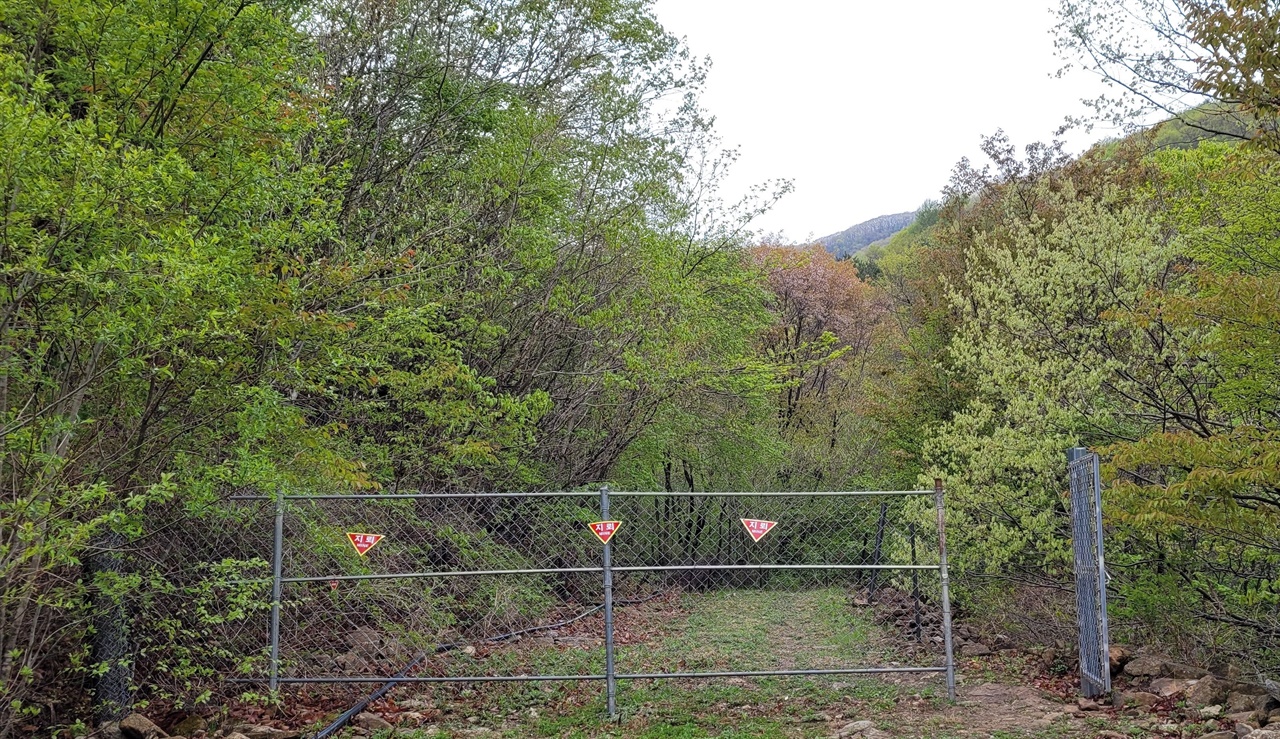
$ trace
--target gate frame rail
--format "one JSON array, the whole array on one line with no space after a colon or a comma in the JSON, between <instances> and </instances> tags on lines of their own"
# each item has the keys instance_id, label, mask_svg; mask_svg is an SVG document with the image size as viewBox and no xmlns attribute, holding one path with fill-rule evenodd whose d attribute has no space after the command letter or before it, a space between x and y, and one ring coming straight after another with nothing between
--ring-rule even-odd
<instances>
[{"instance_id":1,"label":"gate frame rail","mask_svg":"<svg viewBox=\"0 0 1280 739\"><path fill-rule=\"evenodd\" d=\"M598 492L584 491L511 493L470 493L324 494L318 495L286 494L282 487L273 495L231 495L231 501L273 501L275 505L269 645L270 671L266 678L232 678L229 682L267 684L273 694L286 684L502 682L605 681L609 719L617 719L616 693L618 680L921 673L945 673L948 699L954 701L956 685L945 527L944 491L941 479L936 479L933 490L781 492L677 492L613 491L606 484ZM285 501L516 498L599 498L602 520L609 520L609 504L612 497L867 497L888 495L934 497L937 522L939 563L935 565L907 564L755 564L733 565L612 565L612 540L604 542L600 567L538 568L500 570L455 570L451 571L285 577L283 571ZM939 666L868 667L745 671L618 673L615 666L613 616L613 573L675 571L679 570L872 570L939 571L945 665ZM280 675L280 625L283 585L291 583L566 573L595 573L603 574L605 637L605 672L601 674L555 675L377 676L293 677Z\"/></svg>"}]
</instances>

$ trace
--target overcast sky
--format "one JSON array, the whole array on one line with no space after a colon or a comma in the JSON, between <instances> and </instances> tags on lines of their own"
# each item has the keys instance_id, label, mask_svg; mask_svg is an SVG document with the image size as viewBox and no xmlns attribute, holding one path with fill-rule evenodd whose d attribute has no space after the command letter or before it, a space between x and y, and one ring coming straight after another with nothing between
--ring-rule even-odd
<instances>
[{"instance_id":1,"label":"overcast sky","mask_svg":"<svg viewBox=\"0 0 1280 739\"><path fill-rule=\"evenodd\" d=\"M671 33L684 38L694 55L711 57L713 65L703 100L727 145L740 147L742 156L725 188L727 201L743 193L750 184L773 178L792 178L796 190L756 224L759 229L784 232L795 241L835 232L877 215L912 210L939 193L955 163L964 155L980 161L979 138L1002 127L1019 147L1034 140L1049 140L1067 115L1085 112L1079 101L1100 91L1098 78L1080 71L1058 80L1052 74L1063 64L1054 54L1050 0L916 0L909 2L874 0L656 0L657 17ZM1075 154L1104 133L1067 135L1068 148Z\"/></svg>"}]
</instances>

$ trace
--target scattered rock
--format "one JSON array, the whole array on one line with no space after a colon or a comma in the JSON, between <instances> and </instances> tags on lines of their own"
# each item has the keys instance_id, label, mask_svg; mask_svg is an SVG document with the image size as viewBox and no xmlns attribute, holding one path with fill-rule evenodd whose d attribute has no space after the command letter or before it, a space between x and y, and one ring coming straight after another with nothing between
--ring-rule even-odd
<instances>
[{"instance_id":1,"label":"scattered rock","mask_svg":"<svg viewBox=\"0 0 1280 739\"><path fill-rule=\"evenodd\" d=\"M1133 677L1159 677L1165 675L1166 663L1162 658L1150 656L1139 656L1130 660L1123 668L1123 673Z\"/></svg>"},{"instance_id":2,"label":"scattered rock","mask_svg":"<svg viewBox=\"0 0 1280 739\"><path fill-rule=\"evenodd\" d=\"M337 666L343 670L354 673L367 672L371 667L369 661L353 650L336 657L334 661Z\"/></svg>"},{"instance_id":3,"label":"scattered rock","mask_svg":"<svg viewBox=\"0 0 1280 739\"><path fill-rule=\"evenodd\" d=\"M1280 723L1280 708L1277 708L1270 711L1268 715L1268 725Z\"/></svg>"},{"instance_id":4,"label":"scattered rock","mask_svg":"<svg viewBox=\"0 0 1280 739\"><path fill-rule=\"evenodd\" d=\"M232 731L224 736L223 739L250 739L244 735L236 731Z\"/></svg>"},{"instance_id":5,"label":"scattered rock","mask_svg":"<svg viewBox=\"0 0 1280 739\"><path fill-rule=\"evenodd\" d=\"M1280 730L1270 729L1264 729L1260 728L1253 731L1247 735L1250 739L1280 739Z\"/></svg>"},{"instance_id":6,"label":"scattered rock","mask_svg":"<svg viewBox=\"0 0 1280 739\"><path fill-rule=\"evenodd\" d=\"M364 712L357 715L354 720L355 725L369 731L378 731L392 728L392 725L380 716L370 712Z\"/></svg>"},{"instance_id":7,"label":"scattered rock","mask_svg":"<svg viewBox=\"0 0 1280 739\"><path fill-rule=\"evenodd\" d=\"M1142 707L1149 707L1161 701L1160 696L1148 692L1134 691L1130 691L1117 694L1117 704L1120 706L1127 706L1134 705Z\"/></svg>"},{"instance_id":8,"label":"scattered rock","mask_svg":"<svg viewBox=\"0 0 1280 739\"><path fill-rule=\"evenodd\" d=\"M1111 645L1109 648L1109 658L1110 670L1113 675L1120 673L1123 668L1132 658L1132 652L1122 645Z\"/></svg>"},{"instance_id":9,"label":"scattered rock","mask_svg":"<svg viewBox=\"0 0 1280 739\"><path fill-rule=\"evenodd\" d=\"M132 713L119 722L119 728L125 739L163 739L169 735L151 721L140 714Z\"/></svg>"},{"instance_id":10,"label":"scattered rock","mask_svg":"<svg viewBox=\"0 0 1280 739\"><path fill-rule=\"evenodd\" d=\"M1255 701L1255 696L1237 692L1232 692L1228 694L1225 704L1227 712L1231 714L1251 711L1256 710Z\"/></svg>"},{"instance_id":11,"label":"scattered rock","mask_svg":"<svg viewBox=\"0 0 1280 739\"><path fill-rule=\"evenodd\" d=\"M840 729L833 735L835 739L852 739L856 738L865 739L888 739L891 735L874 727L874 722L867 720L850 723Z\"/></svg>"},{"instance_id":12,"label":"scattered rock","mask_svg":"<svg viewBox=\"0 0 1280 739\"><path fill-rule=\"evenodd\" d=\"M367 626L361 626L348 633L347 638L348 645L353 648L362 648L369 651L374 652L382 645L383 640L382 635L377 629Z\"/></svg>"},{"instance_id":13,"label":"scattered rock","mask_svg":"<svg viewBox=\"0 0 1280 739\"><path fill-rule=\"evenodd\" d=\"M1233 731L1216 731L1199 737L1199 739L1236 739L1236 733Z\"/></svg>"},{"instance_id":14,"label":"scattered rock","mask_svg":"<svg viewBox=\"0 0 1280 739\"><path fill-rule=\"evenodd\" d=\"M1236 734L1239 739L1245 739L1245 737L1249 737L1258 727L1248 722L1242 721L1237 721L1235 724L1235 730Z\"/></svg>"},{"instance_id":15,"label":"scattered rock","mask_svg":"<svg viewBox=\"0 0 1280 739\"><path fill-rule=\"evenodd\" d=\"M124 739L124 735L119 726L119 722L105 722L98 727L96 735L97 739Z\"/></svg>"},{"instance_id":16,"label":"scattered rock","mask_svg":"<svg viewBox=\"0 0 1280 739\"><path fill-rule=\"evenodd\" d=\"M1080 698L1077 702L1079 709L1083 711L1093 711L1102 710L1103 706L1091 699L1087 698Z\"/></svg>"},{"instance_id":17,"label":"scattered rock","mask_svg":"<svg viewBox=\"0 0 1280 739\"><path fill-rule=\"evenodd\" d=\"M199 731L207 730L207 723L203 717L196 715L189 715L171 728L175 735L190 736Z\"/></svg>"},{"instance_id":18,"label":"scattered rock","mask_svg":"<svg viewBox=\"0 0 1280 739\"><path fill-rule=\"evenodd\" d=\"M397 640L393 635L385 633L374 627L368 626L361 626L345 634L345 640L348 650L346 657L347 661L362 660L373 663L383 660L399 660L407 655L406 647Z\"/></svg>"},{"instance_id":19,"label":"scattered rock","mask_svg":"<svg viewBox=\"0 0 1280 739\"><path fill-rule=\"evenodd\" d=\"M1199 680L1186 690L1186 699L1189 706L1196 707L1201 707L1225 703L1228 693L1228 684L1219 678L1213 676L1209 676Z\"/></svg>"},{"instance_id":20,"label":"scattered rock","mask_svg":"<svg viewBox=\"0 0 1280 739\"><path fill-rule=\"evenodd\" d=\"M1150 683L1150 691L1162 697L1168 697L1183 692L1193 685L1198 681L1170 678L1157 678Z\"/></svg>"},{"instance_id":21,"label":"scattered rock","mask_svg":"<svg viewBox=\"0 0 1280 739\"><path fill-rule=\"evenodd\" d=\"M1215 705L1209 706L1200 709L1199 714L1202 718L1211 719L1221 716L1223 712L1223 707L1220 705Z\"/></svg>"},{"instance_id":22,"label":"scattered rock","mask_svg":"<svg viewBox=\"0 0 1280 739\"><path fill-rule=\"evenodd\" d=\"M985 645L980 643L972 642L962 646L960 650L960 656L969 658L987 656L993 654L992 650Z\"/></svg>"},{"instance_id":23,"label":"scattered rock","mask_svg":"<svg viewBox=\"0 0 1280 739\"><path fill-rule=\"evenodd\" d=\"M474 656L476 653L476 647L469 645L462 648L461 652L469 656Z\"/></svg>"}]
</instances>

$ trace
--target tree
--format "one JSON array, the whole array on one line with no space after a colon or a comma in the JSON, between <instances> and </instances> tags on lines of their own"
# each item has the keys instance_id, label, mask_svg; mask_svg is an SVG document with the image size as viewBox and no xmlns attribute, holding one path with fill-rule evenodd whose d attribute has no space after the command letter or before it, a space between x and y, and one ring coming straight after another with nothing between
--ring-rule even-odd
<instances>
[{"instance_id":1,"label":"tree","mask_svg":"<svg viewBox=\"0 0 1280 739\"><path fill-rule=\"evenodd\" d=\"M331 321L303 315L289 268L310 240L327 229L326 180L294 157L293 142L316 122L298 103L300 91L289 68L296 37L281 15L268 6L238 3L168 4L140 0L110 7L91 2L31 3L15 0L4 3L5 31L0 40L0 143L3 147L0 189L5 205L0 236L0 465L0 692L0 736L31 710L33 692L58 682L69 664L82 666L86 611L91 594L102 608L115 608L135 584L100 572L77 579L78 568L103 540L137 533L143 508L173 498L197 506L215 484L270 484L291 474L356 479L355 468L313 444L326 430L301 428L282 391L296 380L281 344L299 335L329 333Z\"/></svg>"},{"instance_id":2,"label":"tree","mask_svg":"<svg viewBox=\"0 0 1280 739\"><path fill-rule=\"evenodd\" d=\"M888 327L886 304L882 292L860 279L855 262L836 259L819 244L801 248L763 245L753 248L753 260L766 272L768 284L776 297L774 326L762 337L765 354L787 369L787 381L778 398L777 426L788 447L787 462L780 472L779 484L792 489L842 487L873 479L879 471L873 461L880 459L874 435L865 418L865 392L872 361Z\"/></svg>"},{"instance_id":3,"label":"tree","mask_svg":"<svg viewBox=\"0 0 1280 739\"><path fill-rule=\"evenodd\" d=\"M1268 671L1276 658L1265 646L1275 633L1274 604L1280 557L1275 537L1274 398L1269 388L1274 369L1274 225L1268 206L1274 187L1270 155L1221 143L1134 159L1101 149L1031 181L989 185L975 202L948 217L977 226L964 247L964 274L949 290L960 320L948 349L961 382L973 388L967 403L924 447L936 473L949 476L958 566L1024 582L1047 583L1070 573L1062 482L1062 449L1082 443L1097 447L1109 461L1106 518L1118 624L1164 639L1228 650Z\"/></svg>"},{"instance_id":4,"label":"tree","mask_svg":"<svg viewBox=\"0 0 1280 739\"><path fill-rule=\"evenodd\" d=\"M1128 0L1120 4L1093 0L1063 0L1059 6L1056 44L1062 56L1100 74L1106 84L1120 91L1118 95L1103 95L1089 102L1099 116L1124 127L1151 123L1151 114L1169 118L1208 137L1248 140L1274 151L1280 151L1279 109L1275 95L1280 67L1274 41L1280 29L1280 14L1271 0Z\"/></svg>"}]
</instances>

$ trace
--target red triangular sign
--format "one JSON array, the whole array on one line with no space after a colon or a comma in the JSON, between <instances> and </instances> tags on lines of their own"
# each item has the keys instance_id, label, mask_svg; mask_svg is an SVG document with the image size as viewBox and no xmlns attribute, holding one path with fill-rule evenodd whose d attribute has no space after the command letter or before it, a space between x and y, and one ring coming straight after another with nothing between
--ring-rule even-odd
<instances>
[{"instance_id":1,"label":"red triangular sign","mask_svg":"<svg viewBox=\"0 0 1280 739\"><path fill-rule=\"evenodd\" d=\"M617 531L621 524L621 521L601 521L588 524L592 532L602 543L607 543Z\"/></svg>"},{"instance_id":2,"label":"red triangular sign","mask_svg":"<svg viewBox=\"0 0 1280 739\"><path fill-rule=\"evenodd\" d=\"M757 542L777 525L778 522L744 518L740 519L753 541Z\"/></svg>"},{"instance_id":3,"label":"red triangular sign","mask_svg":"<svg viewBox=\"0 0 1280 739\"><path fill-rule=\"evenodd\" d=\"M347 537L359 556L364 556L369 550L383 539L384 535L377 534L357 533L347 533Z\"/></svg>"}]
</instances>

